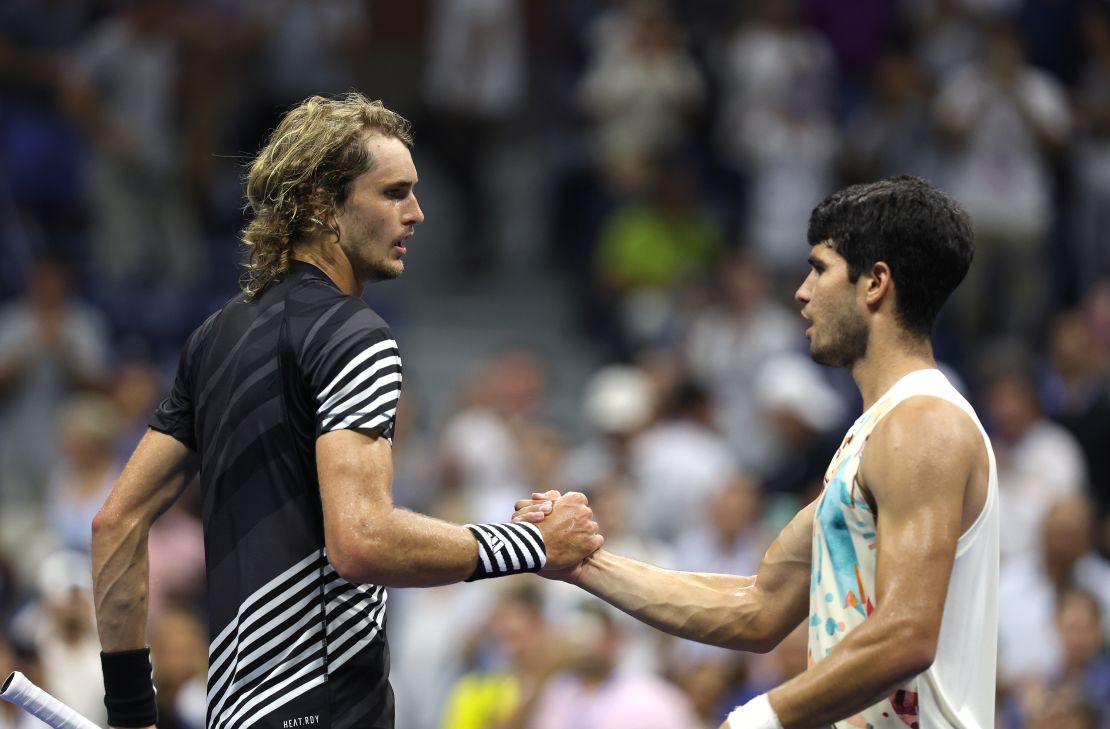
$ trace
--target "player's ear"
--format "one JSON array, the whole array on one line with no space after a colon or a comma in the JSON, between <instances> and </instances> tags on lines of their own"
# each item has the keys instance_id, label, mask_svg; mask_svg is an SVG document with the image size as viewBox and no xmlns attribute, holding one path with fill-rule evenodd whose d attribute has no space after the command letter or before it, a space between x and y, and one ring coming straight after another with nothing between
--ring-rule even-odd
<instances>
[{"instance_id":1,"label":"player's ear","mask_svg":"<svg viewBox=\"0 0 1110 729\"><path fill-rule=\"evenodd\" d=\"M865 276L866 286L865 296L867 304L876 306L893 291L894 283L890 267L885 261L876 261Z\"/></svg>"}]
</instances>

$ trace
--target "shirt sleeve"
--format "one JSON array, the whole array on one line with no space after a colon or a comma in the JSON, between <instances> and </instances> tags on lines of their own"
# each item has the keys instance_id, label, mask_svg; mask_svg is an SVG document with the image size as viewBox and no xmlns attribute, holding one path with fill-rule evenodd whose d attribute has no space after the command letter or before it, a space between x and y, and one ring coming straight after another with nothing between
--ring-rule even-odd
<instances>
[{"instance_id":1,"label":"shirt sleeve","mask_svg":"<svg viewBox=\"0 0 1110 729\"><path fill-rule=\"evenodd\" d=\"M343 429L375 429L391 440L402 381L402 364L397 344L388 326L373 312L361 304L361 309L346 305L306 343L304 365L316 412L316 435Z\"/></svg>"},{"instance_id":2,"label":"shirt sleeve","mask_svg":"<svg viewBox=\"0 0 1110 729\"><path fill-rule=\"evenodd\" d=\"M194 332L187 341L182 353L171 392L159 405L148 423L151 428L173 437L193 451L197 451L196 435L194 425L193 376L191 369L193 351L198 333Z\"/></svg>"}]
</instances>

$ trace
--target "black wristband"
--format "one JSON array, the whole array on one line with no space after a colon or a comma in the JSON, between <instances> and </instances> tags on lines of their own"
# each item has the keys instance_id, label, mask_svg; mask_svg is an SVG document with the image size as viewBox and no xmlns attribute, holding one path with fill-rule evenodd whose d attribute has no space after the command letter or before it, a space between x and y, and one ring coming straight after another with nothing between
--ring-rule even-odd
<instances>
[{"instance_id":1,"label":"black wristband","mask_svg":"<svg viewBox=\"0 0 1110 729\"><path fill-rule=\"evenodd\" d=\"M135 728L152 726L157 723L158 717L149 648L100 653L104 680L108 725L112 727Z\"/></svg>"},{"instance_id":2,"label":"black wristband","mask_svg":"<svg viewBox=\"0 0 1110 729\"><path fill-rule=\"evenodd\" d=\"M467 581L538 571L546 565L546 550L543 535L534 523L502 523L498 524L466 524L478 543L478 558L475 571Z\"/></svg>"}]
</instances>

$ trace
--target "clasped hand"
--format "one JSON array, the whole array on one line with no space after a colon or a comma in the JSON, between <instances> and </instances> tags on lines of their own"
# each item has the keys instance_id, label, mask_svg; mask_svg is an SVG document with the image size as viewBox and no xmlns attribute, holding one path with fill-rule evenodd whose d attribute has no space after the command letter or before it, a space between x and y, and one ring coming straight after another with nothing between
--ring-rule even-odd
<instances>
[{"instance_id":1,"label":"clasped hand","mask_svg":"<svg viewBox=\"0 0 1110 729\"><path fill-rule=\"evenodd\" d=\"M599 532L586 496L578 492L569 492L565 495L553 490L545 493L532 493L532 499L517 500L512 521L536 524L544 537L547 554L546 568L541 572L546 578L572 580L577 574L582 562L603 545L604 538Z\"/></svg>"}]
</instances>

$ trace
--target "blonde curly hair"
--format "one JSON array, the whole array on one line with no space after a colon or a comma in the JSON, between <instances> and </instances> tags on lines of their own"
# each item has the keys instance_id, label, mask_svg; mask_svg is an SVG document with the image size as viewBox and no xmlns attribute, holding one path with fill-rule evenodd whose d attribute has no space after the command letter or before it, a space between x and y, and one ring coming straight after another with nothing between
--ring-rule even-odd
<instances>
[{"instance_id":1,"label":"blonde curly hair","mask_svg":"<svg viewBox=\"0 0 1110 729\"><path fill-rule=\"evenodd\" d=\"M253 300L288 271L294 246L322 229L339 235L333 223L335 214L348 197L353 181L374 166L375 162L362 138L367 130L398 139L412 148L411 123L376 100L372 101L360 93L353 92L334 98L312 96L285 114L251 165L246 186L247 205L253 217L240 234L246 252L245 271L240 284L247 301Z\"/></svg>"}]
</instances>

